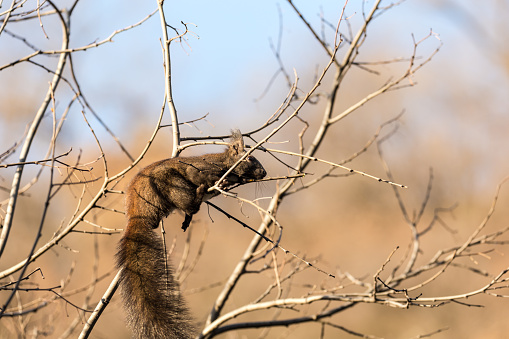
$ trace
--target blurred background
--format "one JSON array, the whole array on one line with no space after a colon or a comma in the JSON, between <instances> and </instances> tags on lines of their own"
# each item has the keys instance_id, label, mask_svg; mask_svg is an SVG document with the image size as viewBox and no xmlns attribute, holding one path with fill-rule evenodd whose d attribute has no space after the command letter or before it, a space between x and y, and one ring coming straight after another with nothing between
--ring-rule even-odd
<instances>
[{"instance_id":1,"label":"blurred background","mask_svg":"<svg viewBox=\"0 0 509 339\"><path fill-rule=\"evenodd\" d=\"M397 132L383 145L384 155L397 181L410 187L401 193L410 212L418 211L425 195L430 167L434 175L432 194L422 227L431 221L434 208L456 207L443 215L444 225L438 225L423 238L421 265L439 250L463 243L488 213L497 184L509 173L509 46L507 42L509 1L407 0L378 17L371 25L357 61L370 62L409 58L415 42L434 32L436 35L419 46L417 63L424 61L442 43L439 53L405 85L415 84L379 97L333 127L319 157L338 162L362 148L381 124L403 112ZM280 58L289 74L298 73L300 91L307 92L329 58L287 2L269 0L261 2L168 1L165 6L168 23L182 32L184 22L192 32L184 41L172 43L173 95L181 122L208 116L203 120L180 127L183 136L227 134L231 128L250 130L264 122L278 108L289 90L282 74L271 80L280 67L271 47L280 45ZM282 243L291 250L315 258L330 272L346 272L368 281L396 246L401 246L393 261L403 258L411 237L390 187L357 175L329 180L285 201L278 214L286 228ZM114 36L111 42L71 55L77 80L88 103L135 157L140 153L153 130L163 103L164 86L160 20L157 14L139 26ZM504 338L509 330L506 299L483 296L468 301L483 307L450 304L437 308L400 310L367 303L333 317L331 321L357 332L388 338L409 338L443 329L435 338ZM216 213L211 222L203 208L194 231L197 245L207 233L203 257L183 285L195 318L203 323L219 290L213 287L204 292L192 291L226 279L253 235ZM21 140L45 94L52 74L27 62L0 70L0 154ZM100 276L112 271L114 250L120 235L85 237L76 233L39 262L46 279L35 278L41 285L62 284L72 271L69 290L89 282L92 264L97 263ZM137 23L156 9L156 2L86 1L79 1L72 16L70 43L73 48L104 40L113 32ZM34 51L16 35L24 37L38 50L60 50L61 30L56 19L42 17L43 31L38 20L10 22L0 37L0 65L6 65ZM35 199L37 192L45 192L48 180L43 178L30 194L20 199L10 240L0 264L2 270L23 259L31 245L43 205ZM407 61L371 66L377 73L353 68L342 86L338 102L340 112L407 69ZM72 105L57 146L57 154L73 149L72 160L82 151L80 162L94 162L99 154L93 138L83 120L80 105ZM32 336L58 338L77 313L62 302L55 302L52 312L40 312L25 319L23 325ZM311 25L333 43L333 30L344 6L342 1L294 1ZM452 270L425 289L429 296L464 293L482 286L490 280ZM116 297L92 333L94 338L127 338L120 302ZM70 189L53 205L41 244L61 225L70 220L80 189ZM112 173L131 163L96 120L87 115L102 142ZM493 275L508 267L507 248L501 246L475 263ZM381 177L387 177L375 148L347 166ZM266 337L311 338L320 335L319 325L310 324L271 331ZM51 114L47 114L28 159L43 159L51 133ZM163 129L142 165L171 154L170 128ZM486 232L507 227L509 189L502 188L497 211ZM292 283L296 291L308 284L319 286L335 284L316 272L307 272ZM362 2L350 1L345 12L354 33L362 19ZM232 308L250 302L263 291L247 284L233 302ZM58 118L74 93L61 84L54 103ZM13 169L0 170L1 201L8 198ZM324 105L308 105L302 116L315 128ZM123 228L123 215L97 214L102 225ZM271 176L287 175L287 169L258 154ZM0 320L0 337L15 337L15 319ZM285 132L276 136L271 147L298 150L294 138L285 147ZM186 236L168 226L178 256ZM32 59L53 69L58 56L49 55ZM271 196L274 184L261 184L252 195ZM257 338L260 331L241 331L224 338ZM106 277L97 287L91 305L97 301L112 278ZM325 338L348 336L342 331L326 328ZM110 198L108 205L122 210L122 196ZM31 180L38 168L26 168L23 184ZM304 125L295 123L287 128L290 136ZM190 152L210 152L212 148L196 148ZM273 278L267 275L261 285L271 284ZM236 205L219 197L217 204ZM83 295L72 295L77 302L83 302ZM4 162L16 162L16 153ZM95 243L99 260L92 254ZM373 1L365 1L364 6L369 9ZM62 8L70 5L64 1L58 3ZM72 79L68 68L63 76ZM316 166L316 174L325 171ZM348 36L348 26L341 29Z\"/></svg>"}]
</instances>

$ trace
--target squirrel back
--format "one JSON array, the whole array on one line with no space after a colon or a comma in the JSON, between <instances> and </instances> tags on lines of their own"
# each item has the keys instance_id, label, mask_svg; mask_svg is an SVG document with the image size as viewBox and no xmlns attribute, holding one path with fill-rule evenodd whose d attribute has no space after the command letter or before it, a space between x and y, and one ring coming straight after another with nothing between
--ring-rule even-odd
<instances>
[{"instance_id":1,"label":"squirrel back","mask_svg":"<svg viewBox=\"0 0 509 339\"><path fill-rule=\"evenodd\" d=\"M214 195L207 192L245 152L242 137L239 131L234 131L231 142L226 150L221 153L190 157L177 157L155 162L140 171L129 184L126 193L126 208L127 226L123 236L119 243L117 255L117 267L121 269L120 284L128 324L136 338L191 338L195 331L192 318L180 294L178 283L174 279L172 266L165 267L165 253L162 241L154 230L162 219L177 208L186 214L182 227L185 231L189 225L194 214L198 212L202 202ZM263 178L267 173L255 157L248 156L227 177L221 184L223 187L238 183L244 183Z\"/></svg>"}]
</instances>

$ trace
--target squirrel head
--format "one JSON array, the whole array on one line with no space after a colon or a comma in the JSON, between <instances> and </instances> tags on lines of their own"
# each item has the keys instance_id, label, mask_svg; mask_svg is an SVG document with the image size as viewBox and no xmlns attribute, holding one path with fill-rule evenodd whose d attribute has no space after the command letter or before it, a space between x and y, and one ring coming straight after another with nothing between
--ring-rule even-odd
<instances>
[{"instance_id":1,"label":"squirrel head","mask_svg":"<svg viewBox=\"0 0 509 339\"><path fill-rule=\"evenodd\" d=\"M236 168L232 171L243 180L241 181L247 182L253 180L261 179L265 177L267 173L259 161L254 157L254 156L250 155L245 159L238 165L237 164ZM231 166L237 162L246 152L244 148L244 143L242 135L240 131L237 129L232 131L231 141L227 151L227 155L230 165Z\"/></svg>"}]
</instances>

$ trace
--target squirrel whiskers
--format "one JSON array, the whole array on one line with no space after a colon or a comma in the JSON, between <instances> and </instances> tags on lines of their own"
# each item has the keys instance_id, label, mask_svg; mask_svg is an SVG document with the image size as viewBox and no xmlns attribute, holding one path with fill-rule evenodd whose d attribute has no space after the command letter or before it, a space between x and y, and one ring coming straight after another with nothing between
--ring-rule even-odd
<instances>
[{"instance_id":1,"label":"squirrel whiskers","mask_svg":"<svg viewBox=\"0 0 509 339\"><path fill-rule=\"evenodd\" d=\"M193 217L199 210L201 203L218 194L207 192L222 176L231 167L245 154L244 143L240 131L236 130L232 134L231 142L225 152L191 157L177 157L156 162L141 170L129 184L126 193L126 208L127 226L118 248L117 257L117 267L121 269L120 285L128 324L136 338L191 338L195 332L192 318L180 294L178 285L173 276L173 270L169 264L166 271L163 243L154 230L162 219L177 208L186 214L182 227L185 232ZM224 187L237 183L244 183L265 177L266 172L258 160L252 156L247 156L224 180L220 185Z\"/></svg>"}]
</instances>

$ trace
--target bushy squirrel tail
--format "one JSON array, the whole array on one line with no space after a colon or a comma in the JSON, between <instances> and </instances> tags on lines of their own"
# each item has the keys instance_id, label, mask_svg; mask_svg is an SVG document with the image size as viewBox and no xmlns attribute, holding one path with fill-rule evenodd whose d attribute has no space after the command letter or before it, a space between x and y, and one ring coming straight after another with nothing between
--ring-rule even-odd
<instances>
[{"instance_id":1,"label":"bushy squirrel tail","mask_svg":"<svg viewBox=\"0 0 509 339\"><path fill-rule=\"evenodd\" d=\"M127 316L127 323L132 330L135 338L153 339L158 338L176 338L181 339L193 337L195 330L192 322L192 318L180 295L178 283L174 280L173 271L169 264L166 272L163 244L161 239L152 228L141 220L133 217L128 223L125 233L120 242L117 257L117 266L121 270L120 284L122 296Z\"/></svg>"}]
</instances>

